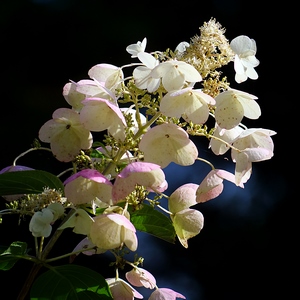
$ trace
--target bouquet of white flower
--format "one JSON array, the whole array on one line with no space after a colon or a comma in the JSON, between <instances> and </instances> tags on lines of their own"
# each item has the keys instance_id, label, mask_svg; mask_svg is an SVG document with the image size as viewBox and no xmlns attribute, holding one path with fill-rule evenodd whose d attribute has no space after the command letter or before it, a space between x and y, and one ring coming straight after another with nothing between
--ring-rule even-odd
<instances>
[{"instance_id":1,"label":"bouquet of white flower","mask_svg":"<svg viewBox=\"0 0 300 300\"><path fill-rule=\"evenodd\" d=\"M188 42L182 42L173 50L146 52L147 38L130 45L125 49L134 61L121 67L108 63L101 63L91 67L88 73L89 79L67 82L63 88L62 95L70 107L55 109L51 119L43 124L33 147L16 158L11 165L0 172L0 194L7 201L6 208L0 212L4 224L6 214L19 214L21 225L27 224L35 242L35 250L27 249L27 241L12 241L11 245L1 249L0 266L2 270L10 270L21 258L33 262L33 268L20 294L20 300L30 294L31 299L81 299L90 297L94 299L140 299L144 297L138 290L138 286L153 290L149 300L185 298L181 293L161 286L150 272L143 268L144 257L136 256L132 262L127 255L144 246L139 244L138 230L172 243L179 241L184 248L188 248L188 240L199 234L204 226L204 216L196 205L216 198L222 193L224 179L242 189L251 176L252 163L272 159L274 146L271 136L277 133L269 129L247 127L241 123L243 118L259 119L261 112L256 96L230 87L227 79L219 69L233 61L236 82L241 83L249 78L254 80L259 78L254 68L260 64L256 57L256 42L246 36L239 36L229 42L224 35L225 30L214 18L200 26L200 36L196 35ZM193 165L198 160L210 166L210 170L199 183L187 182L167 195L168 183L164 170L171 162L185 167ZM100 255L110 251L114 258L115 277L107 278L88 268L71 263L57 266L57 260L70 256L72 263L78 255ZM18 164L20 158L30 152L37 151L50 151L56 159L68 167L58 175ZM236 165L234 173L219 168L200 156L197 146L192 140L201 136L207 141L207 147L218 157L231 150L232 163ZM53 258L48 258L50 251L62 233L69 228L69 233L83 235L82 240L71 253L65 253ZM103 133L103 140L95 140L93 133ZM163 200L167 200L167 208L160 204ZM41 268L49 269L37 276ZM130 269L121 273L127 265ZM55 261L56 267L50 264Z\"/></svg>"}]
</instances>

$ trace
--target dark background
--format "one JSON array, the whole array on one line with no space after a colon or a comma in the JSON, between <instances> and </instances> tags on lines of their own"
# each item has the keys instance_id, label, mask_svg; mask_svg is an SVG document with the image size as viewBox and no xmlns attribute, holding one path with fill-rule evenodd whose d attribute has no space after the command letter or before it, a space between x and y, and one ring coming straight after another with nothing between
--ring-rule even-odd
<instances>
[{"instance_id":1,"label":"dark background","mask_svg":"<svg viewBox=\"0 0 300 300\"><path fill-rule=\"evenodd\" d=\"M139 254L145 257L144 267L156 275L158 287L169 287L183 294L190 300L216 300L271 299L275 296L290 300L294 285L290 273L296 266L295 244L296 214L296 200L293 191L297 178L293 179L291 173L295 166L296 159L290 139L293 111L288 96L288 91L283 78L286 74L284 54L287 50L284 42L285 38L280 32L286 21L288 5L262 7L258 1L187 1L178 3L144 2L133 2L50 0L0 1L1 71L1 126L0 169L11 164L16 156L30 147L42 124L51 118L53 111L60 107L69 107L62 95L62 87L71 79L75 81L87 78L87 71L97 63L109 63L119 66L132 62L130 55L125 51L125 47L146 37L148 41L146 51L174 49L180 41L187 41L199 32L199 27L213 17L226 28L226 37L230 40L239 35L244 34L256 40L258 50L256 56L261 62L257 69L260 78L254 82L250 80L239 85L234 82L233 63L228 70L228 78L232 87L256 95L262 111L261 119L246 123L251 127L260 127L276 131L277 135L273 136L275 147L274 156L271 160L254 164L252 177L243 191L229 183L220 197L197 207L204 215L206 225L200 234L189 241L189 249L184 249L178 242L174 245L141 236ZM206 167L198 164L193 168L182 168L172 165L165 170L172 190L186 182L200 182ZM16 267L19 271L0 272L1 291L14 300L30 266L27 262L20 262ZM62 166L46 155L35 152L19 160L20 164L59 173ZM8 227L0 224L1 244L9 244L16 235L21 240L27 235L27 228L21 229L13 225ZM222 158L214 159L204 142L200 147L200 155L215 160L215 166L220 167L227 163ZM77 261L101 271L103 263L100 259L89 260L85 257ZM108 270L105 276L114 276Z\"/></svg>"}]
</instances>

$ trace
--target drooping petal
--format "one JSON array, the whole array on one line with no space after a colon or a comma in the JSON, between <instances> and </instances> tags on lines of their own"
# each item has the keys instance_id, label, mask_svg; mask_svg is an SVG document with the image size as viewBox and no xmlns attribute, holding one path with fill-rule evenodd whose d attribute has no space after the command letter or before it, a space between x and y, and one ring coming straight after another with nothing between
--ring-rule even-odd
<instances>
[{"instance_id":1,"label":"drooping petal","mask_svg":"<svg viewBox=\"0 0 300 300\"><path fill-rule=\"evenodd\" d=\"M177 188L170 196L168 200L168 208L171 213L176 213L187 208L188 208L193 205L197 204L196 197L196 191L200 185L192 183L187 183Z\"/></svg>"},{"instance_id":2,"label":"drooping petal","mask_svg":"<svg viewBox=\"0 0 300 300\"><path fill-rule=\"evenodd\" d=\"M248 157L246 153L242 152L238 152L235 156L235 164L236 162L235 171L235 179L236 185L239 185L247 182L250 177L252 170L252 162L250 162Z\"/></svg>"},{"instance_id":3,"label":"drooping petal","mask_svg":"<svg viewBox=\"0 0 300 300\"><path fill-rule=\"evenodd\" d=\"M130 284L131 284L137 287L142 287L142 286L146 288L154 289L156 285L156 280L154 276L148 271L143 268L139 267L135 268L125 274L126 278Z\"/></svg>"},{"instance_id":4,"label":"drooping petal","mask_svg":"<svg viewBox=\"0 0 300 300\"><path fill-rule=\"evenodd\" d=\"M188 248L188 240L193 237L194 237L199 234L202 229L204 225L204 219L203 215L200 211L193 209L189 209L189 208L178 212L173 216L171 216L176 233L179 240L182 245L186 248Z\"/></svg>"},{"instance_id":5,"label":"drooping petal","mask_svg":"<svg viewBox=\"0 0 300 300\"><path fill-rule=\"evenodd\" d=\"M225 143L232 144L235 139L240 135L243 130L243 128L239 126L237 126L231 129L227 130L220 128L217 124L214 133L212 135L218 139L212 138L211 139L209 145L209 147L215 155L223 155L231 148ZM220 139L224 141L224 142L220 141Z\"/></svg>"}]
</instances>

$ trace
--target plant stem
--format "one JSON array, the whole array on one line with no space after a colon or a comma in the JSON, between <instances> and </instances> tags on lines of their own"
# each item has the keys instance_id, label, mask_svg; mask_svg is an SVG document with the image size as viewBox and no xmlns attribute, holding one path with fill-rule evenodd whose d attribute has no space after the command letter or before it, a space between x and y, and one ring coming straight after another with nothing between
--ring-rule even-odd
<instances>
[{"instance_id":1,"label":"plant stem","mask_svg":"<svg viewBox=\"0 0 300 300\"><path fill-rule=\"evenodd\" d=\"M38 263L35 263L32 267L20 292L19 293L17 300L24 300L29 292L30 289L38 273L43 266L46 258L49 253L60 236L62 234L63 230L56 230L52 236L42 252ZM71 209L66 216L63 221L61 225L68 220L71 215L73 214L73 210Z\"/></svg>"}]
</instances>

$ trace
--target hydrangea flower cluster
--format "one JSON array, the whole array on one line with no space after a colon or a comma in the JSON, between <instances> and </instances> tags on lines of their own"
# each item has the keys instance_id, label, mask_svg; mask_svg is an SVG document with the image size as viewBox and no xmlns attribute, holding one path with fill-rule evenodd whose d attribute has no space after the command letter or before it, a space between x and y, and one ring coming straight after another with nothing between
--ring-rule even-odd
<instances>
[{"instance_id":1,"label":"hydrangea flower cluster","mask_svg":"<svg viewBox=\"0 0 300 300\"><path fill-rule=\"evenodd\" d=\"M173 50L147 52L147 38L129 45L126 49L133 62L120 67L107 62L98 64L90 68L85 79L67 82L63 88L62 94L69 107L55 109L51 119L42 125L38 134L40 142L50 146L50 150L58 161L72 165L64 174L72 173L62 183L61 197L55 197L50 193L49 199L39 206L39 197L21 194L9 202L8 210L31 216L29 229L36 240L51 237L53 224L59 220L58 233L70 227L73 233L83 235L82 241L74 247L73 258L82 253L86 255L96 255L109 251L115 255L115 276L105 280L113 300L143 298L135 287L154 289L149 299L185 299L184 295L165 287L159 287L154 276L142 266L144 258L139 257L133 262L126 260L126 250L133 253L139 248L138 231L141 230L163 238L160 232L151 232L143 225L147 222L157 222L160 215L169 226L169 240L177 238L183 247L188 248L188 240L199 234L204 226L204 216L196 205L216 198L222 193L225 179L240 188L251 178L252 163L272 159L274 148L272 137L277 132L262 128L247 128L242 122L244 118L254 120L262 116L257 96L230 87L228 80L220 71L221 67L233 62L236 74L235 81L240 84L249 78L255 80L258 76L254 68L258 66L255 41L246 36L239 36L229 42L225 36L225 30L214 18L200 26L200 36L196 35L188 42L182 42ZM164 193L169 185L164 170L171 162L181 166L191 166L198 160L210 165L211 170L200 183L188 182L174 190L169 196ZM203 136L207 141L207 146L215 155L220 156L230 151L235 169L234 173L219 168L202 158L196 145L190 137ZM26 167L16 165L16 159L11 171L27 172ZM122 279L118 274L126 265L131 268ZM95 141L93 133L102 133L103 141ZM24 206L24 198L33 200L36 205ZM38 144L33 150L49 149ZM166 209L159 203L166 199L168 204Z\"/></svg>"}]
</instances>

